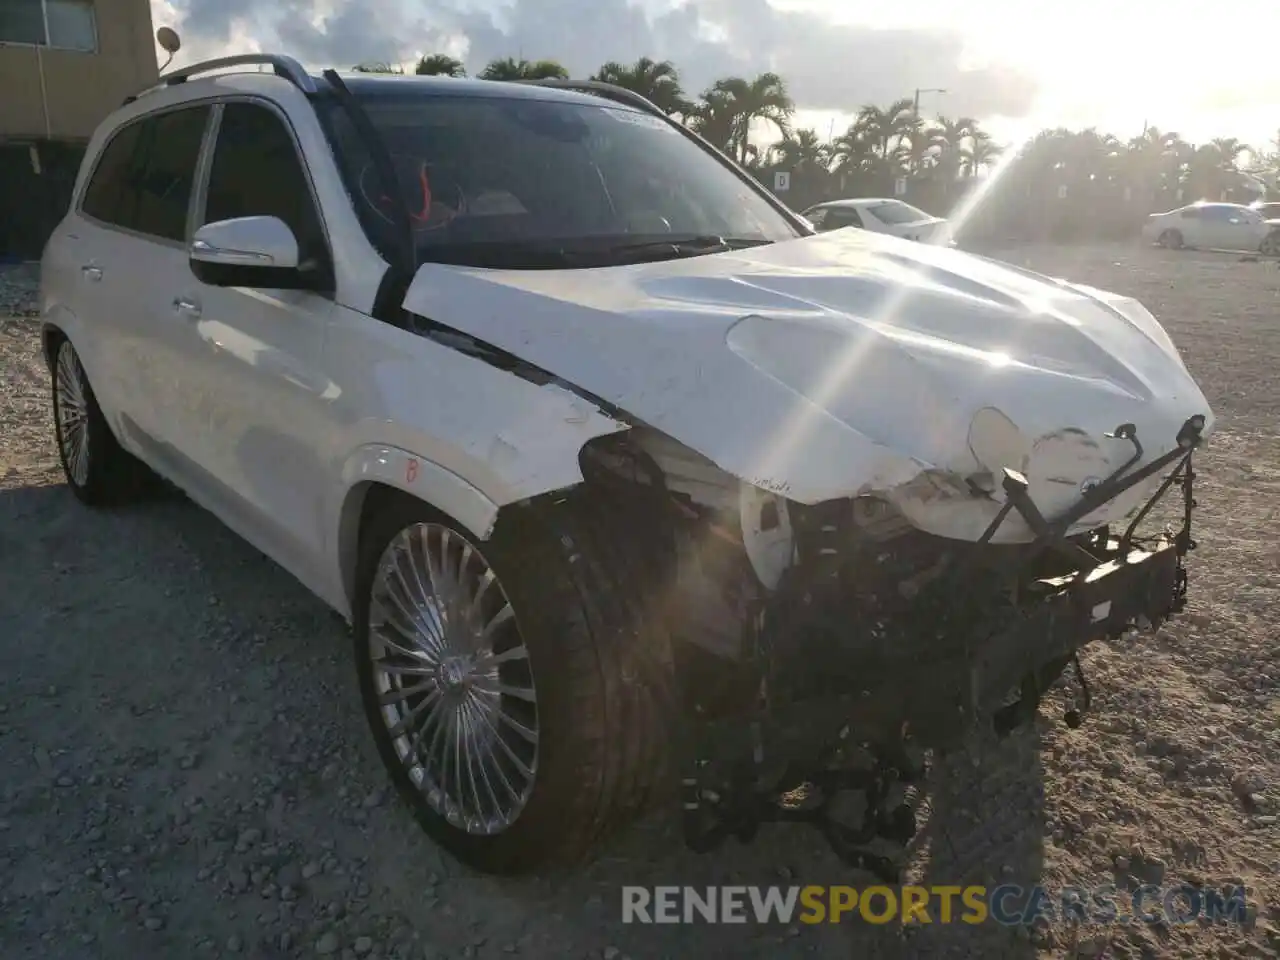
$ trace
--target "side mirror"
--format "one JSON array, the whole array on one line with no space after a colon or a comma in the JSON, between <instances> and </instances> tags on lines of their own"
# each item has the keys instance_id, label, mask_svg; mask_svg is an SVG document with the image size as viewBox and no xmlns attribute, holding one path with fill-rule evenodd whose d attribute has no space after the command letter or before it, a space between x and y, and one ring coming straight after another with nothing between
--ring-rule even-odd
<instances>
[{"instance_id":1,"label":"side mirror","mask_svg":"<svg viewBox=\"0 0 1280 960\"><path fill-rule=\"evenodd\" d=\"M283 289L323 289L326 285L325 271L316 262L301 262L298 241L290 227L275 216L251 216L207 223L196 231L189 246L189 258L192 271L201 282L214 286L238 286Z\"/></svg>"}]
</instances>

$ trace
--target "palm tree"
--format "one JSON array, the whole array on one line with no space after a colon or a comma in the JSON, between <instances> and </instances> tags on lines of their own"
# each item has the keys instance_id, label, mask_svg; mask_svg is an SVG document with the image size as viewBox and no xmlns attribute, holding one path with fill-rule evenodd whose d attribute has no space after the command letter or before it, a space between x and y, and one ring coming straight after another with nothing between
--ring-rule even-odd
<instances>
[{"instance_id":1,"label":"palm tree","mask_svg":"<svg viewBox=\"0 0 1280 960\"><path fill-rule=\"evenodd\" d=\"M738 76L718 80L703 98L708 103L714 95L717 100L717 109L726 110L732 115L732 133L729 141L740 161L745 162L749 151L749 133L752 122L762 120L773 124L785 137L790 131L790 119L794 111L794 104L781 77L768 71L749 81Z\"/></svg>"},{"instance_id":2,"label":"palm tree","mask_svg":"<svg viewBox=\"0 0 1280 960\"><path fill-rule=\"evenodd\" d=\"M415 68L414 73L418 75L425 75L455 77L466 77L466 71L462 62L456 58L443 54L422 55Z\"/></svg>"},{"instance_id":3,"label":"palm tree","mask_svg":"<svg viewBox=\"0 0 1280 960\"><path fill-rule=\"evenodd\" d=\"M888 161L892 156L900 135L915 123L913 99L903 98L896 101L884 110L871 105L860 108L855 124L861 136L882 160Z\"/></svg>"},{"instance_id":4,"label":"palm tree","mask_svg":"<svg viewBox=\"0 0 1280 960\"><path fill-rule=\"evenodd\" d=\"M1130 186L1145 204L1153 208L1171 206L1180 182L1182 158L1187 146L1176 132L1165 132L1154 126L1148 126L1141 135L1129 140L1123 163L1127 167Z\"/></svg>"},{"instance_id":5,"label":"palm tree","mask_svg":"<svg viewBox=\"0 0 1280 960\"><path fill-rule=\"evenodd\" d=\"M534 62L522 59L518 60L509 57L491 61L479 75L480 79L500 81L511 81L549 79L569 79L568 70L554 60L541 60Z\"/></svg>"},{"instance_id":6,"label":"palm tree","mask_svg":"<svg viewBox=\"0 0 1280 960\"><path fill-rule=\"evenodd\" d=\"M1265 175L1273 177L1280 175L1280 130L1277 130L1277 135L1269 144L1269 149L1258 158L1262 171Z\"/></svg>"},{"instance_id":7,"label":"palm tree","mask_svg":"<svg viewBox=\"0 0 1280 960\"><path fill-rule=\"evenodd\" d=\"M827 170L830 162L830 146L822 142L815 129L799 129L773 146L780 164L796 172L806 171Z\"/></svg>"},{"instance_id":8,"label":"palm tree","mask_svg":"<svg viewBox=\"0 0 1280 960\"><path fill-rule=\"evenodd\" d=\"M939 116L934 126L927 128L924 132L930 151L934 151L934 165L940 175L947 180L955 180L961 165L961 154L972 134L978 133L977 123L973 118L963 117L953 120L943 116Z\"/></svg>"},{"instance_id":9,"label":"palm tree","mask_svg":"<svg viewBox=\"0 0 1280 960\"><path fill-rule=\"evenodd\" d=\"M1214 138L1211 143L1212 148L1220 155L1221 168L1225 172L1233 173L1238 171L1238 162L1241 155L1250 151L1250 147L1236 138Z\"/></svg>"},{"instance_id":10,"label":"palm tree","mask_svg":"<svg viewBox=\"0 0 1280 960\"><path fill-rule=\"evenodd\" d=\"M693 105L692 112L688 117L688 125L714 146L728 153L735 153L734 140L737 128L737 110L733 97L714 88L704 93L701 101Z\"/></svg>"},{"instance_id":11,"label":"palm tree","mask_svg":"<svg viewBox=\"0 0 1280 960\"><path fill-rule=\"evenodd\" d=\"M1002 147L992 141L990 135L983 131L974 130L968 138L969 144L959 150L959 157L963 174L969 177L974 177L984 168L994 164L1003 151Z\"/></svg>"},{"instance_id":12,"label":"palm tree","mask_svg":"<svg viewBox=\"0 0 1280 960\"><path fill-rule=\"evenodd\" d=\"M670 61L657 62L648 57L643 57L630 66L613 61L604 64L590 79L616 85L632 91L646 98L667 113L687 116L692 112L693 106L686 97L680 85L678 71Z\"/></svg>"},{"instance_id":13,"label":"palm tree","mask_svg":"<svg viewBox=\"0 0 1280 960\"><path fill-rule=\"evenodd\" d=\"M874 146L865 135L865 131L855 123L844 133L833 140L830 147L831 158L835 166L835 172L842 174L850 174L870 171L873 167L876 158Z\"/></svg>"}]
</instances>

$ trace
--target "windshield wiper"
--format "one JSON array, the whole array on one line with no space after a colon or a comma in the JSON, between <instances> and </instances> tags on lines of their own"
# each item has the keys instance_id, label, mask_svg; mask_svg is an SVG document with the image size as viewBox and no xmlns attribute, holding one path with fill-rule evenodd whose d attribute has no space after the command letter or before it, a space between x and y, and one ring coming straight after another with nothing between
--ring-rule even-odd
<instances>
[{"instance_id":1,"label":"windshield wiper","mask_svg":"<svg viewBox=\"0 0 1280 960\"><path fill-rule=\"evenodd\" d=\"M695 256L770 244L774 241L758 238L729 238L713 235L678 235L659 238L649 235L641 239L620 242L611 237L606 240L592 237L463 242L435 244L419 253L423 262L503 269L555 269L618 265Z\"/></svg>"},{"instance_id":2,"label":"windshield wiper","mask_svg":"<svg viewBox=\"0 0 1280 960\"><path fill-rule=\"evenodd\" d=\"M645 259L671 259L768 245L774 241L761 238L727 237L716 235L681 235L672 237L652 238L614 244L598 252L609 257L622 257L631 261L633 254Z\"/></svg>"}]
</instances>

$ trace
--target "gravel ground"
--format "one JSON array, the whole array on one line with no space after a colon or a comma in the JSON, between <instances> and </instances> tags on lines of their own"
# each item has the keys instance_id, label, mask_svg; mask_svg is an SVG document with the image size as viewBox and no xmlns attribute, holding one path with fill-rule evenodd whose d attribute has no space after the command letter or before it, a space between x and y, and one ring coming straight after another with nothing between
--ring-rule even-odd
<instances>
[{"instance_id":1,"label":"gravel ground","mask_svg":"<svg viewBox=\"0 0 1280 960\"><path fill-rule=\"evenodd\" d=\"M702 857L684 852L668 816L640 824L580 874L506 883L472 875L440 855L391 796L361 717L345 628L288 576L179 497L114 512L89 512L73 502L58 471L48 408L48 376L38 356L31 268L0 268L0 320L0 771L0 955L70 958L337 957L476 958L839 957L1253 957L1278 955L1280 880L1280 657L1273 642L1280 564L1274 518L1280 499L1280 274L1274 263L1119 246L1026 248L998 255L1034 268L1138 296L1165 322L1220 417L1220 430L1201 464L1199 537L1188 613L1156 635L1094 648L1085 659L1099 709L1078 731L1064 727L1050 707L995 760L957 766L932 799L933 815L912 875L934 883L957 883L943 851L979 811L990 821L975 879L1057 886L1136 882L1244 884L1254 905L1246 930L1199 925L1094 929L1074 939L1059 925L1025 937L995 926L925 928L909 938L883 927L625 926L618 921L621 884L848 883L848 874L806 827L773 827L756 844Z\"/></svg>"}]
</instances>

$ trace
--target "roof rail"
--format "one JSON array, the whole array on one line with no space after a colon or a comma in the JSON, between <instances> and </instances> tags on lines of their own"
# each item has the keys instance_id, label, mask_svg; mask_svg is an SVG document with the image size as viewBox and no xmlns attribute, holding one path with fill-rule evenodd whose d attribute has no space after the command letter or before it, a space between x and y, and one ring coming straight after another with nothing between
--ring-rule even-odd
<instances>
[{"instance_id":1,"label":"roof rail","mask_svg":"<svg viewBox=\"0 0 1280 960\"><path fill-rule=\"evenodd\" d=\"M636 92L620 86L601 81L589 80L577 80L554 78L523 80L517 82L539 85L592 94L636 107L648 113L667 118L667 114L649 100Z\"/></svg>"},{"instance_id":2,"label":"roof rail","mask_svg":"<svg viewBox=\"0 0 1280 960\"><path fill-rule=\"evenodd\" d=\"M160 76L158 83L126 98L124 103L131 103L140 96L149 92L185 82L193 76L219 69L238 66L271 66L275 74L289 80L305 94L315 93L317 89L315 81L297 60L287 55L262 53L252 53L209 60L187 66Z\"/></svg>"}]
</instances>

